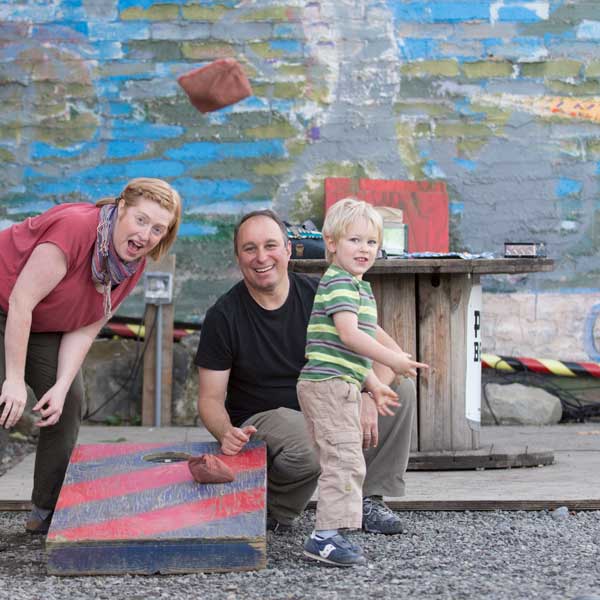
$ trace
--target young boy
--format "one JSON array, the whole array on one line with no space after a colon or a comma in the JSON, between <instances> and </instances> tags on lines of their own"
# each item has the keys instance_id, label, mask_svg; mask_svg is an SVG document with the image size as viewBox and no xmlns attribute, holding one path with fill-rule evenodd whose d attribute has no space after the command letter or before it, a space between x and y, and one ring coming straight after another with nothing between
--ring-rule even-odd
<instances>
[{"instance_id":1,"label":"young boy","mask_svg":"<svg viewBox=\"0 0 600 600\"><path fill-rule=\"evenodd\" d=\"M367 562L361 548L348 540L339 532L339 528L360 528L362 523L362 489L365 473L360 417L361 389L366 388L374 398L380 415L391 415L393 407L399 406L396 394L376 377L371 368L373 360L389 367L398 374L415 376L417 368L427 366L414 361L398 347L393 350L376 341L377 311L370 284L361 279L373 264L382 240L383 220L371 205L348 197L335 203L327 213L323 227L327 258L330 265L319 284L307 331L306 355L308 360L299 377L297 387L298 399L319 456L321 470L315 529L304 544L304 555L337 566L350 566Z\"/></svg>"}]
</instances>

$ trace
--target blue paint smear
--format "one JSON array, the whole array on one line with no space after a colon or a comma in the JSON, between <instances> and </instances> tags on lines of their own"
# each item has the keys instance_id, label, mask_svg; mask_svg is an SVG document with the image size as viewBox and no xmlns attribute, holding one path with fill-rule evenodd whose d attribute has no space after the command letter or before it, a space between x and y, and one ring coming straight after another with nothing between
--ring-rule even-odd
<instances>
[{"instance_id":1,"label":"blue paint smear","mask_svg":"<svg viewBox=\"0 0 600 600\"><path fill-rule=\"evenodd\" d=\"M30 157L34 160L51 157L52 158L66 158L75 157L87 152L93 151L99 149L99 144L95 142L80 144L76 146L68 148L59 148L43 142L33 142L30 147Z\"/></svg>"},{"instance_id":2,"label":"blue paint smear","mask_svg":"<svg viewBox=\"0 0 600 600\"><path fill-rule=\"evenodd\" d=\"M283 51L287 53L296 54L300 53L302 50L302 45L300 41L294 40L272 40L268 43L273 50Z\"/></svg>"},{"instance_id":3,"label":"blue paint smear","mask_svg":"<svg viewBox=\"0 0 600 600\"><path fill-rule=\"evenodd\" d=\"M429 10L424 2L411 2L404 4L405 3L394 2L390 8L393 12L394 18L400 21L425 22L430 22Z\"/></svg>"},{"instance_id":4,"label":"blue paint smear","mask_svg":"<svg viewBox=\"0 0 600 600\"><path fill-rule=\"evenodd\" d=\"M165 0L118 0L118 9L121 11L133 7L137 7L145 9L149 8L155 5L165 4ZM239 4L239 0L202 0L202 6L223 6L232 8ZM183 5L187 5L191 4L190 0L169 0L169 4Z\"/></svg>"},{"instance_id":5,"label":"blue paint smear","mask_svg":"<svg viewBox=\"0 0 600 600\"><path fill-rule=\"evenodd\" d=\"M145 152L147 148L147 144L140 142L113 141L108 143L107 148L107 158L123 158L132 156L136 156Z\"/></svg>"},{"instance_id":6,"label":"blue paint smear","mask_svg":"<svg viewBox=\"0 0 600 600\"><path fill-rule=\"evenodd\" d=\"M178 137L184 133L184 127L135 122L117 122L112 125L113 136L119 138L128 139L145 138L149 138L154 140L162 138L173 138Z\"/></svg>"},{"instance_id":7,"label":"blue paint smear","mask_svg":"<svg viewBox=\"0 0 600 600\"><path fill-rule=\"evenodd\" d=\"M198 203L198 199L191 203L189 199L191 195L196 198L214 200L230 199L240 194L247 192L252 189L253 185L246 180L209 180L189 178L181 178L172 182L173 185L184 199L184 207L187 208Z\"/></svg>"},{"instance_id":8,"label":"blue paint smear","mask_svg":"<svg viewBox=\"0 0 600 600\"><path fill-rule=\"evenodd\" d=\"M431 5L430 9L432 22L450 22L454 23L458 22L478 20L489 21L490 15L489 2L480 2L436 2Z\"/></svg>"},{"instance_id":9,"label":"blue paint smear","mask_svg":"<svg viewBox=\"0 0 600 600\"><path fill-rule=\"evenodd\" d=\"M565 178L560 178L556 186L556 194L559 198L573 194L579 193L583 187L581 182L573 179Z\"/></svg>"},{"instance_id":10,"label":"blue paint smear","mask_svg":"<svg viewBox=\"0 0 600 600\"><path fill-rule=\"evenodd\" d=\"M462 214L464 211L464 203L462 202L450 202L449 205L449 210L451 214L458 215Z\"/></svg>"},{"instance_id":11,"label":"blue paint smear","mask_svg":"<svg viewBox=\"0 0 600 600\"><path fill-rule=\"evenodd\" d=\"M279 140L267 140L269 141L220 143L208 142L195 142L184 145L178 148L166 151L166 156L172 159L193 161L197 164L207 164L218 160L222 160L230 158L254 158L266 156L280 157L285 155L285 148L283 142Z\"/></svg>"},{"instance_id":12,"label":"blue paint smear","mask_svg":"<svg viewBox=\"0 0 600 600\"><path fill-rule=\"evenodd\" d=\"M499 9L498 16L498 22L516 22L529 23L538 22L541 20L540 16L533 11L523 6L504 6Z\"/></svg>"},{"instance_id":13,"label":"blue paint smear","mask_svg":"<svg viewBox=\"0 0 600 600\"><path fill-rule=\"evenodd\" d=\"M133 112L133 108L130 104L119 102L110 102L109 105L110 114L113 116L126 115L131 115Z\"/></svg>"},{"instance_id":14,"label":"blue paint smear","mask_svg":"<svg viewBox=\"0 0 600 600\"><path fill-rule=\"evenodd\" d=\"M180 225L178 232L178 237L196 237L216 234L218 231L218 227L211 225L203 225L192 223L185 223L185 222Z\"/></svg>"},{"instance_id":15,"label":"blue paint smear","mask_svg":"<svg viewBox=\"0 0 600 600\"><path fill-rule=\"evenodd\" d=\"M56 202L41 200L34 200L25 202L16 206L10 206L6 209L7 215L15 215L27 213L41 213L46 211L55 206L56 206Z\"/></svg>"},{"instance_id":16,"label":"blue paint smear","mask_svg":"<svg viewBox=\"0 0 600 600\"><path fill-rule=\"evenodd\" d=\"M438 50L438 42L431 39L405 38L400 39L398 44L401 57L406 60L416 60L424 58L428 58L430 59L437 58Z\"/></svg>"},{"instance_id":17,"label":"blue paint smear","mask_svg":"<svg viewBox=\"0 0 600 600\"><path fill-rule=\"evenodd\" d=\"M470 171L474 171L476 168L476 163L473 161L465 159L456 158L454 161L456 164L464 168L465 170Z\"/></svg>"}]
</instances>

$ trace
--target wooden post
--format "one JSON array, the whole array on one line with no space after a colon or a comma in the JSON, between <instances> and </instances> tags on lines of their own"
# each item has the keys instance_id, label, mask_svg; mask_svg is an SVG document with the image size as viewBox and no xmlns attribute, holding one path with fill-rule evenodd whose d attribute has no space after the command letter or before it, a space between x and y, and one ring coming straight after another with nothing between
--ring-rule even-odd
<instances>
[{"instance_id":1,"label":"wooden post","mask_svg":"<svg viewBox=\"0 0 600 600\"><path fill-rule=\"evenodd\" d=\"M157 305L149 305L147 310L145 324L145 342L146 348L144 358L142 408L142 425L152 427L155 423L155 386L156 344L156 328L151 325L156 322L157 310ZM173 335L174 307L173 303L162 305L162 325L161 412L160 424L164 426L171 426L172 380L173 356ZM157 261L149 260L145 272L164 272L171 273L174 277L176 259L175 255L170 254Z\"/></svg>"}]
</instances>

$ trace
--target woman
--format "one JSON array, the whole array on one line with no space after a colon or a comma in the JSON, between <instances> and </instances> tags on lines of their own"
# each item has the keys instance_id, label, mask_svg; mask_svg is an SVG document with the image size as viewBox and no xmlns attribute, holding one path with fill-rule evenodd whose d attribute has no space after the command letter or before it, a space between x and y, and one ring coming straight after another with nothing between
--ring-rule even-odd
<instances>
[{"instance_id":1,"label":"woman","mask_svg":"<svg viewBox=\"0 0 600 600\"><path fill-rule=\"evenodd\" d=\"M80 425L83 384L80 368L94 339L113 312L135 287L143 272L147 256L157 259L167 252L175 239L181 218L181 201L177 191L160 179L140 178L129 182L117 198L105 199L95 204L62 204L0 232L0 379L3 383L0 396L0 425L8 429L21 418L26 402L26 382L33 390L38 401L32 409L39 414L40 435L36 455L32 500L33 508L26 526L31 533L47 532Z\"/></svg>"}]
</instances>

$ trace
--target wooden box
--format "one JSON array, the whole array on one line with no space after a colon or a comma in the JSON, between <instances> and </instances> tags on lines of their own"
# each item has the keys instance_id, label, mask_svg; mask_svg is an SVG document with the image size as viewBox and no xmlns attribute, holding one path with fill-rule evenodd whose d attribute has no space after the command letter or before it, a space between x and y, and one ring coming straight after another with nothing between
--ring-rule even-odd
<instances>
[{"instance_id":1,"label":"wooden box","mask_svg":"<svg viewBox=\"0 0 600 600\"><path fill-rule=\"evenodd\" d=\"M264 442L252 442L237 456L223 456L216 442L165 444L135 444L127 443L78 445L73 452L46 541L48 572L57 575L187 573L203 571L233 571L257 569L266 567L265 511L266 507L266 453ZM235 472L235 482L222 484L200 484L194 481L187 466L187 455L218 454Z\"/></svg>"}]
</instances>

